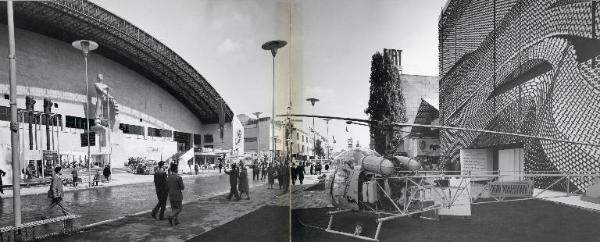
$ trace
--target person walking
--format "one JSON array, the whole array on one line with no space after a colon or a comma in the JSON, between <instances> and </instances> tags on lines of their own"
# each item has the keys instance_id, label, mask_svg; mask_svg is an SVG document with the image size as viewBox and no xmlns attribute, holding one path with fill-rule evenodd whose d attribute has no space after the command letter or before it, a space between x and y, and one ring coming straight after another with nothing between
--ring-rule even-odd
<instances>
[{"instance_id":1,"label":"person walking","mask_svg":"<svg viewBox=\"0 0 600 242\"><path fill-rule=\"evenodd\" d=\"M103 171L103 174L107 181L107 182L111 181L110 180L109 181L111 173L109 165L106 165Z\"/></svg>"},{"instance_id":2,"label":"person walking","mask_svg":"<svg viewBox=\"0 0 600 242\"><path fill-rule=\"evenodd\" d=\"M219 170L219 174L221 174L223 166L222 162L219 162L218 166Z\"/></svg>"},{"instance_id":3,"label":"person walking","mask_svg":"<svg viewBox=\"0 0 600 242\"><path fill-rule=\"evenodd\" d=\"M60 177L61 173L61 167L54 167L54 173L52 176L50 187L48 193L48 197L50 200L50 205L45 211L44 215L42 216L42 220L47 219L47 216L54 207L58 205L61 209L64 215L69 215L70 213L66 208L62 202L64 193L63 188L63 183Z\"/></svg>"},{"instance_id":4,"label":"person walking","mask_svg":"<svg viewBox=\"0 0 600 242\"><path fill-rule=\"evenodd\" d=\"M3 178L6 174L6 172L1 169L0 170L0 194L4 194L3 191L3 187L2 176Z\"/></svg>"},{"instance_id":5,"label":"person walking","mask_svg":"<svg viewBox=\"0 0 600 242\"><path fill-rule=\"evenodd\" d=\"M176 164L172 164L170 168L171 174L167 179L167 184L168 194L172 211L168 218L169 222L171 226L179 224L178 216L182 209L182 203L183 197L182 190L184 190L184 184L182 178L178 173L178 168Z\"/></svg>"},{"instance_id":6,"label":"person walking","mask_svg":"<svg viewBox=\"0 0 600 242\"><path fill-rule=\"evenodd\" d=\"M275 170L271 163L270 162L267 168L268 180L269 187L267 188L269 189L273 189L273 187L275 176Z\"/></svg>"},{"instance_id":7,"label":"person walking","mask_svg":"<svg viewBox=\"0 0 600 242\"><path fill-rule=\"evenodd\" d=\"M284 168L282 164L278 163L276 167L277 178L280 191L282 189L284 184L283 183L283 170Z\"/></svg>"},{"instance_id":8,"label":"person walking","mask_svg":"<svg viewBox=\"0 0 600 242\"><path fill-rule=\"evenodd\" d=\"M101 181L101 176L99 170L100 169L96 169L96 172L93 178L92 182L92 186L98 186L100 179Z\"/></svg>"},{"instance_id":9,"label":"person walking","mask_svg":"<svg viewBox=\"0 0 600 242\"><path fill-rule=\"evenodd\" d=\"M313 175L314 171L314 166L311 162L310 169L310 175Z\"/></svg>"},{"instance_id":10,"label":"person walking","mask_svg":"<svg viewBox=\"0 0 600 242\"><path fill-rule=\"evenodd\" d=\"M78 171L76 167L75 166L71 172L73 180L72 185L73 183L73 187L77 187L78 179Z\"/></svg>"},{"instance_id":11,"label":"person walking","mask_svg":"<svg viewBox=\"0 0 600 242\"><path fill-rule=\"evenodd\" d=\"M286 162L283 166L282 164L280 171L281 171L283 184L282 183L284 193L288 192L289 188L290 178L290 167L288 163Z\"/></svg>"},{"instance_id":12,"label":"person walking","mask_svg":"<svg viewBox=\"0 0 600 242\"><path fill-rule=\"evenodd\" d=\"M267 176L267 165L265 161L264 160L261 164L261 181L264 181Z\"/></svg>"},{"instance_id":13,"label":"person walking","mask_svg":"<svg viewBox=\"0 0 600 242\"><path fill-rule=\"evenodd\" d=\"M247 196L246 200L250 200L249 193L248 173L246 167L242 165L240 171L238 186L238 191L239 189L240 196L245 193Z\"/></svg>"},{"instance_id":14,"label":"person walking","mask_svg":"<svg viewBox=\"0 0 600 242\"><path fill-rule=\"evenodd\" d=\"M295 185L296 181L298 177L297 171L297 167L295 163L293 162L292 161L291 172L292 185Z\"/></svg>"},{"instance_id":15,"label":"person walking","mask_svg":"<svg viewBox=\"0 0 600 242\"><path fill-rule=\"evenodd\" d=\"M239 193L238 195L237 186L239 171L235 163L231 163L231 170L229 171L225 170L225 174L229 175L230 181L230 192L227 198L229 200L231 200L232 196L236 196L236 201L238 201L241 199Z\"/></svg>"},{"instance_id":16,"label":"person walking","mask_svg":"<svg viewBox=\"0 0 600 242\"><path fill-rule=\"evenodd\" d=\"M300 165L297 166L296 171L297 169L296 173L298 177L299 182L302 186L304 178L304 171L305 173L304 166L304 165L301 161Z\"/></svg>"},{"instance_id":17,"label":"person walking","mask_svg":"<svg viewBox=\"0 0 600 242\"><path fill-rule=\"evenodd\" d=\"M159 212L159 220L164 220L164 214L166 207L166 203L168 195L167 178L167 174L164 168L164 161L160 161L158 164L158 168L154 175L154 181L155 189L158 200L158 202L152 211L151 215L155 220L157 212Z\"/></svg>"},{"instance_id":18,"label":"person walking","mask_svg":"<svg viewBox=\"0 0 600 242\"><path fill-rule=\"evenodd\" d=\"M198 175L199 170L199 166L196 162L196 164L194 164L195 175Z\"/></svg>"},{"instance_id":19,"label":"person walking","mask_svg":"<svg viewBox=\"0 0 600 242\"><path fill-rule=\"evenodd\" d=\"M257 180L258 176L258 164L257 160L254 160L251 167L253 175L253 181ZM240 166L240 171L245 167L241 166Z\"/></svg>"}]
</instances>

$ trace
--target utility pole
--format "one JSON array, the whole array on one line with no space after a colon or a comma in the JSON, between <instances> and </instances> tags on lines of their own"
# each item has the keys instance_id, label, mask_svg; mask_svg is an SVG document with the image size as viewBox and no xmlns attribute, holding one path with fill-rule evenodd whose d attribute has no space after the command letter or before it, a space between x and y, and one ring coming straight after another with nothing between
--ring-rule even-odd
<instances>
[{"instance_id":1,"label":"utility pole","mask_svg":"<svg viewBox=\"0 0 600 242\"><path fill-rule=\"evenodd\" d=\"M13 189L13 204L14 226L17 227L21 225L21 211L20 188L20 167L18 122L17 117L17 93L16 70L15 38L14 33L13 2L13 0L7 0L7 17L9 44L9 63L10 107L11 152Z\"/></svg>"}]
</instances>

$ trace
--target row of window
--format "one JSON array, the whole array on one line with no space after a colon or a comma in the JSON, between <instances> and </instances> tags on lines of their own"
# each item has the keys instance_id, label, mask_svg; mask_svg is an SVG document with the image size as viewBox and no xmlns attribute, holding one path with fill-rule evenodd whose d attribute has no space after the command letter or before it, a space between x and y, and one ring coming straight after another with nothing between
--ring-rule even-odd
<instances>
[{"instance_id":1,"label":"row of window","mask_svg":"<svg viewBox=\"0 0 600 242\"><path fill-rule=\"evenodd\" d=\"M144 128L143 126L120 123L119 125L119 129L121 129L124 134L129 134L144 135Z\"/></svg>"},{"instance_id":2,"label":"row of window","mask_svg":"<svg viewBox=\"0 0 600 242\"><path fill-rule=\"evenodd\" d=\"M148 136L157 137L172 137L172 132L171 130L161 129L156 128L148 127Z\"/></svg>"},{"instance_id":3,"label":"row of window","mask_svg":"<svg viewBox=\"0 0 600 242\"><path fill-rule=\"evenodd\" d=\"M83 129L87 129L86 123L86 119L85 118L70 116L66 116L65 121L66 121L65 126L68 128ZM89 125L89 127L93 127L95 123L93 119L87 119L87 121Z\"/></svg>"},{"instance_id":4,"label":"row of window","mask_svg":"<svg viewBox=\"0 0 600 242\"><path fill-rule=\"evenodd\" d=\"M174 133L170 130L148 127L147 130L148 136L155 137L173 137L175 141L188 142L189 136L192 134L174 131L176 132ZM83 130L87 129L85 118L66 115L65 118L65 128L83 129ZM126 134L144 135L144 126L120 123L119 128ZM194 145L201 145L203 139L205 143L214 143L213 135L209 134L203 135L194 134ZM0 120L5 121L10 121L10 107L0 106ZM57 115L50 119L50 125L55 126L62 126L62 115ZM46 125L48 117L44 115L35 117L38 124ZM24 115L19 117L19 122L28 123L30 119L29 115ZM95 119L87 119L90 128L95 125Z\"/></svg>"}]
</instances>

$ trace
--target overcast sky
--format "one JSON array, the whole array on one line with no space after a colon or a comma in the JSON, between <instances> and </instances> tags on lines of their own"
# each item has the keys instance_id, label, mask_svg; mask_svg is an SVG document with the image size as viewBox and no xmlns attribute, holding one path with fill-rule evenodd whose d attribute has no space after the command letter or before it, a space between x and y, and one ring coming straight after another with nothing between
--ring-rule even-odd
<instances>
[{"instance_id":1,"label":"overcast sky","mask_svg":"<svg viewBox=\"0 0 600 242\"><path fill-rule=\"evenodd\" d=\"M258 112L270 115L272 90L271 67L271 55L260 48L263 42L274 39L286 40L291 43L277 54L277 100L287 100L287 93L278 88L288 81L293 81L294 105L302 100L304 113L361 118L366 118L365 111L369 97L370 57L384 48L401 49L404 73L409 74L438 76L438 52L437 23L440 11L446 0L306 0L290 2L286 0L94 0L93 2L129 21L155 37L168 46L192 65L223 97L236 114ZM345 132L346 125L340 121L330 121L329 136L335 136L337 150L345 146L347 138L351 136L363 146L369 146L368 127L348 126L349 132ZM304 100L308 97L316 97L320 99L313 110ZM325 122L317 121L317 130L325 134Z\"/></svg>"}]
</instances>

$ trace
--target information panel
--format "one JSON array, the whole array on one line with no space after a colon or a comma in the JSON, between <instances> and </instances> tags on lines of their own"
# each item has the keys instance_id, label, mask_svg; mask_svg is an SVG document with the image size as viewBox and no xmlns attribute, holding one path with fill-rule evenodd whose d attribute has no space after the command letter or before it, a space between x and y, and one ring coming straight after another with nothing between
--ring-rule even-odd
<instances>
[{"instance_id":1,"label":"information panel","mask_svg":"<svg viewBox=\"0 0 600 242\"><path fill-rule=\"evenodd\" d=\"M460 155L461 173L464 175L471 173L471 175L484 175L486 171L490 171L493 169L492 158L492 151L488 149L460 149ZM483 180L475 178L472 180Z\"/></svg>"}]
</instances>

